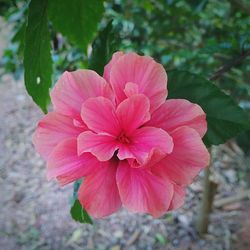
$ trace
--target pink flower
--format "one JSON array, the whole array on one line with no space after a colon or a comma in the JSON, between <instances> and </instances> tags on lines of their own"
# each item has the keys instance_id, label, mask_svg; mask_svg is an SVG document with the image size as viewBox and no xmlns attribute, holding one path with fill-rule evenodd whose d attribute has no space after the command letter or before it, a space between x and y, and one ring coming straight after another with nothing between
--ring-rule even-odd
<instances>
[{"instance_id":1,"label":"pink flower","mask_svg":"<svg viewBox=\"0 0 250 250\"><path fill-rule=\"evenodd\" d=\"M78 195L80 202L90 215L97 218L109 215L118 210L122 205L131 211L151 214L155 217L159 217L168 211L179 207L183 204L185 196L185 188L202 169L208 165L209 159L209 154L201 139L207 131L206 116L200 106L183 99L172 99L166 101L167 93L167 76L164 68L150 57L129 53L116 52L105 69L103 78L92 70L79 70L72 72L65 72L58 81L51 93L51 97L54 111L49 113L39 122L33 137L33 142L37 150L47 162L48 179L56 178L60 184L64 185L84 177L84 180L79 190Z\"/></svg>"}]
</instances>

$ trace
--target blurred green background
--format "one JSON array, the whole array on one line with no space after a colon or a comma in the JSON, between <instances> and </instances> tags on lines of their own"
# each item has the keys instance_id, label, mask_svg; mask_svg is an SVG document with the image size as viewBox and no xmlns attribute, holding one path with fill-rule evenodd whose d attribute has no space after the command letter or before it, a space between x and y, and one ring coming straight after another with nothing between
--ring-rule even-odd
<instances>
[{"instance_id":1,"label":"blurred green background","mask_svg":"<svg viewBox=\"0 0 250 250\"><path fill-rule=\"evenodd\" d=\"M171 0L118 0L104 2L105 9L104 17L99 25L99 31L112 19L115 33L116 50L135 51L142 54L150 55L163 64L167 70L175 69L186 70L209 77L222 66L231 62L250 49L250 2L243 0L192 0L188 1L182 0L175 1ZM27 17L27 1L13 1L1 0L0 5L0 13L12 28L12 35L1 62L6 72L14 73L18 78L22 71L22 56L25 27L24 23ZM70 44L67 40L55 31L51 25L53 48L53 54L54 66L58 72L87 66L87 55L74 45ZM250 105L243 102L249 97L250 91L249 81L250 77L250 57L243 62L238 64L216 82L235 98L242 101L242 105Z\"/></svg>"}]
</instances>

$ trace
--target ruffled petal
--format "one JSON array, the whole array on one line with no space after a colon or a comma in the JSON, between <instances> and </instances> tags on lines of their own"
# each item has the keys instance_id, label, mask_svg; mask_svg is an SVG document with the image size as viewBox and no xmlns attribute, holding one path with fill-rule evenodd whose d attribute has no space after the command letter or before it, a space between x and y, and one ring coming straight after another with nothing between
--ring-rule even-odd
<instances>
[{"instance_id":1,"label":"ruffled petal","mask_svg":"<svg viewBox=\"0 0 250 250\"><path fill-rule=\"evenodd\" d=\"M154 217L158 217L166 213L168 209L173 196L173 185L168 181L164 181L160 178L154 175L146 169L138 168L131 168L129 164L125 161L121 161L118 167L116 179L122 203L128 209L134 212L144 213L148 213L154 216Z\"/></svg>"},{"instance_id":2,"label":"ruffled petal","mask_svg":"<svg viewBox=\"0 0 250 250\"><path fill-rule=\"evenodd\" d=\"M151 112L157 109L160 105L164 103L167 96L167 75L162 65L154 61L151 57L145 56L140 56L134 53L129 53L122 56L117 60L112 63L110 74L110 79L109 81L115 93L117 102L119 103L123 101L126 97L124 90L127 83L133 83L138 85L138 91L148 97L150 101L150 106Z\"/></svg>"},{"instance_id":3,"label":"ruffled petal","mask_svg":"<svg viewBox=\"0 0 250 250\"><path fill-rule=\"evenodd\" d=\"M118 148L118 144L115 139L115 138L109 135L106 135L96 134L90 131L86 131L86 132L81 133L78 138L78 155L80 155L84 153L89 152L96 156L99 161L106 161L112 158L114 154L114 153Z\"/></svg>"},{"instance_id":4,"label":"ruffled petal","mask_svg":"<svg viewBox=\"0 0 250 250\"><path fill-rule=\"evenodd\" d=\"M110 86L104 79L92 70L76 70L78 71L68 72L66 71L60 78L51 92L51 98L54 109L58 112L62 114L67 115L77 120L81 120L80 114L81 110L82 103L89 98L93 97L102 96L113 100L114 96Z\"/></svg>"},{"instance_id":5,"label":"ruffled petal","mask_svg":"<svg viewBox=\"0 0 250 250\"><path fill-rule=\"evenodd\" d=\"M115 108L113 104L109 99L102 97L98 97L94 98L89 99L82 105L81 116L83 120L89 128L97 133L101 133L104 132L115 136L119 134L121 130L120 127L118 120L115 113Z\"/></svg>"},{"instance_id":6,"label":"ruffled petal","mask_svg":"<svg viewBox=\"0 0 250 250\"><path fill-rule=\"evenodd\" d=\"M77 155L77 141L75 137L71 139L67 139L57 145L53 151L50 155L47 162L47 176L49 180L53 178L57 177L62 184L66 184L72 182L85 176L95 171L95 170L100 164L98 160L92 155L88 153L84 154L80 156Z\"/></svg>"},{"instance_id":7,"label":"ruffled petal","mask_svg":"<svg viewBox=\"0 0 250 250\"><path fill-rule=\"evenodd\" d=\"M78 127L74 126L73 121L70 117L65 116L55 112L50 112L38 122L38 124L34 134L32 140L37 152L46 160L50 154L56 146L59 143L68 138L75 138L86 129L83 127Z\"/></svg>"},{"instance_id":8,"label":"ruffled petal","mask_svg":"<svg viewBox=\"0 0 250 250\"><path fill-rule=\"evenodd\" d=\"M178 185L174 185L174 192L173 197L168 210L174 210L179 208L184 204L185 200L186 189L185 188Z\"/></svg>"},{"instance_id":9,"label":"ruffled petal","mask_svg":"<svg viewBox=\"0 0 250 250\"><path fill-rule=\"evenodd\" d=\"M148 98L144 95L140 94L138 95L134 95L128 98L121 102L117 108L116 113L122 129L124 131L128 134L132 132L142 125L150 119L150 115L149 111L150 105Z\"/></svg>"},{"instance_id":10,"label":"ruffled petal","mask_svg":"<svg viewBox=\"0 0 250 250\"><path fill-rule=\"evenodd\" d=\"M171 137L172 135L174 145L172 153L168 155L162 160L153 167L151 169L153 173L164 178L167 178L179 185L187 185L191 183L193 179L204 167L208 166L210 157L208 151L203 143L201 138L199 134L194 129L187 127L181 127L172 132Z\"/></svg>"},{"instance_id":11,"label":"ruffled petal","mask_svg":"<svg viewBox=\"0 0 250 250\"><path fill-rule=\"evenodd\" d=\"M166 213L168 209L173 196L173 186L169 181L164 181L160 178L155 176L146 169L138 168L131 168L127 162L124 161L119 164L116 178L119 191L122 203L128 210L135 212L144 213L148 213L154 216L154 217L158 217Z\"/></svg>"},{"instance_id":12,"label":"ruffled petal","mask_svg":"<svg viewBox=\"0 0 250 250\"><path fill-rule=\"evenodd\" d=\"M130 83L126 83L124 90L125 95L128 97L130 97L139 93L138 85L134 83L128 82Z\"/></svg>"},{"instance_id":13,"label":"ruffled petal","mask_svg":"<svg viewBox=\"0 0 250 250\"><path fill-rule=\"evenodd\" d=\"M177 128L183 126L188 126L194 129L199 133L201 137L206 133L207 129L206 115L200 106L192 103L187 100L183 99L169 99L162 105L152 114L151 119L147 124L148 126L152 126L161 128L165 130L170 133Z\"/></svg>"},{"instance_id":14,"label":"ruffled petal","mask_svg":"<svg viewBox=\"0 0 250 250\"><path fill-rule=\"evenodd\" d=\"M112 58L108 64L104 67L104 72L103 77L107 80L105 81L110 82L110 75L111 69L115 64L124 54L123 52L117 51L119 52L115 52L112 57Z\"/></svg>"},{"instance_id":15,"label":"ruffled petal","mask_svg":"<svg viewBox=\"0 0 250 250\"><path fill-rule=\"evenodd\" d=\"M107 162L103 162L101 166L94 173L90 175L85 178L83 183L80 187L78 193L79 200L82 205L87 211L90 215L96 218L101 218L109 215L117 211L121 207L121 203L117 186L116 182L116 178L117 162L115 161L109 161Z\"/></svg>"},{"instance_id":16,"label":"ruffled petal","mask_svg":"<svg viewBox=\"0 0 250 250\"><path fill-rule=\"evenodd\" d=\"M125 146L119 148L118 154L118 158L122 160L128 158L135 158L142 165L146 163L151 156L154 150L157 150L164 154L168 154L172 152L173 146L173 142L171 136L165 131L161 129L152 127L143 127L138 129L131 134L129 138L131 142ZM127 153L130 152L130 156L129 153Z\"/></svg>"}]
</instances>

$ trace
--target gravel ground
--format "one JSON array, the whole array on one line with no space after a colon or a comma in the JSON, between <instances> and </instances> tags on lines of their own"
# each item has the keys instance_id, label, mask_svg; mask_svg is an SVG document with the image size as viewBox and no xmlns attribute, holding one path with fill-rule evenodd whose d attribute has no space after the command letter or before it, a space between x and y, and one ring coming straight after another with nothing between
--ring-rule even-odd
<instances>
[{"instance_id":1,"label":"gravel ground","mask_svg":"<svg viewBox=\"0 0 250 250\"><path fill-rule=\"evenodd\" d=\"M73 221L69 214L69 197L72 192L72 185L60 189L56 182L47 182L45 174L45 164L35 151L31 142L31 137L36 123L42 114L25 92L22 81L16 82L9 76L4 76L0 83L0 112L1 117L0 128L0 201L1 205L0 212L0 249L4 250L21 249L51 249L55 250L72 249L110 249L114 250L125 249L213 249L250 249L248 237L250 230L249 214L250 216L249 201L235 202L216 210L212 214L208 234L203 237L199 237L193 227L193 222L198 210L202 188L202 176L189 188L186 202L184 207L159 219L154 219L147 215L140 215L129 213L124 209L106 219L96 220L93 226L79 224ZM227 196L234 196L239 190L247 188L245 182L238 180L237 172L244 171L246 162L241 150L234 144L215 148L214 177L219 184L216 199L217 200Z\"/></svg>"}]
</instances>

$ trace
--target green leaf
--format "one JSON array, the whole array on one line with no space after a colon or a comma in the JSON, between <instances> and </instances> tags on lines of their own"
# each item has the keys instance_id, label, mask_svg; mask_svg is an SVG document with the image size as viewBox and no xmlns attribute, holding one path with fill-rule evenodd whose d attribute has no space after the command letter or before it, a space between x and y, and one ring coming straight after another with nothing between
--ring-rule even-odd
<instances>
[{"instance_id":1,"label":"green leaf","mask_svg":"<svg viewBox=\"0 0 250 250\"><path fill-rule=\"evenodd\" d=\"M28 23L25 34L24 61L24 67L25 71L24 75L25 81L25 85L28 92L36 103L44 112L47 112L47 105L50 99L49 96L49 89L51 85L52 65L50 38L48 27L47 14L47 0L31 0L29 8Z\"/></svg>"},{"instance_id":2,"label":"green leaf","mask_svg":"<svg viewBox=\"0 0 250 250\"><path fill-rule=\"evenodd\" d=\"M82 180L78 180L74 182L73 195L73 204L70 211L72 218L76 221L81 222L79 223L84 223L93 224L93 222L91 218L88 214L86 210L82 207L77 197L78 197L78 190L81 184L82 184Z\"/></svg>"},{"instance_id":3,"label":"green leaf","mask_svg":"<svg viewBox=\"0 0 250 250\"><path fill-rule=\"evenodd\" d=\"M23 22L17 29L14 35L11 40L12 43L16 43L18 44L18 48L17 53L20 55L24 54L23 53L24 47L24 43L26 27L26 22Z\"/></svg>"},{"instance_id":4,"label":"green leaf","mask_svg":"<svg viewBox=\"0 0 250 250\"><path fill-rule=\"evenodd\" d=\"M102 29L93 43L91 56L90 56L88 68L94 70L101 75L103 74L104 67L108 62L111 58L113 53L116 51L117 47L117 42L118 38L115 35L115 33L112 24L112 19L107 25L107 26Z\"/></svg>"},{"instance_id":5,"label":"green leaf","mask_svg":"<svg viewBox=\"0 0 250 250\"><path fill-rule=\"evenodd\" d=\"M86 211L81 205L78 199L76 199L73 206L72 206L70 211L72 218L76 221L81 222L79 223L84 223L93 224L93 222L91 218Z\"/></svg>"},{"instance_id":6,"label":"green leaf","mask_svg":"<svg viewBox=\"0 0 250 250\"><path fill-rule=\"evenodd\" d=\"M204 141L207 146L216 145L226 142L229 139L235 136L239 133L249 129L250 127L249 116L234 102L232 98L223 92L215 85L210 81L200 76L182 71L173 71L168 73L168 86L169 94L168 98L183 98L200 105L207 114L208 130L204 138Z\"/></svg>"},{"instance_id":7,"label":"green leaf","mask_svg":"<svg viewBox=\"0 0 250 250\"><path fill-rule=\"evenodd\" d=\"M163 246L167 244L165 243L167 243L165 238L162 234L158 233L156 233L155 236L156 240L162 245L163 245Z\"/></svg>"},{"instance_id":8,"label":"green leaf","mask_svg":"<svg viewBox=\"0 0 250 250\"><path fill-rule=\"evenodd\" d=\"M100 22L104 9L102 0L50 0L49 3L49 17L56 29L57 29L72 42L76 44L86 52L88 44L91 42L97 30L98 23Z\"/></svg>"}]
</instances>

